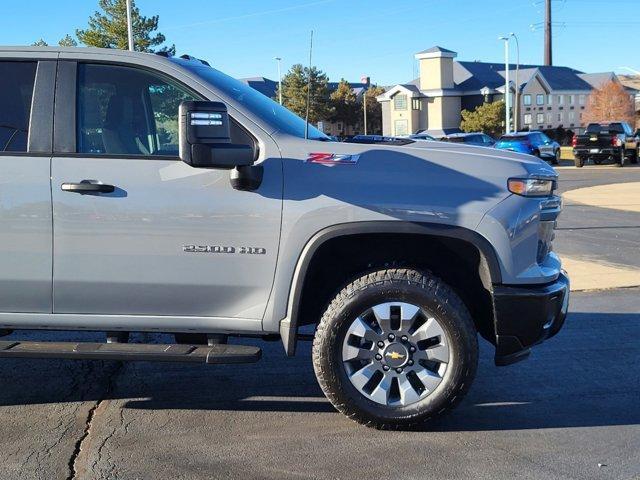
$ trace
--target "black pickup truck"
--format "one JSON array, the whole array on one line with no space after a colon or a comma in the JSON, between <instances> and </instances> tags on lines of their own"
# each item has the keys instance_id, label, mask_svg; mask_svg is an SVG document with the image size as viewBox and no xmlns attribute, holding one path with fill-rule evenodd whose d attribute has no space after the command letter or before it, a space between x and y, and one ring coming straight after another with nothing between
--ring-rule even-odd
<instances>
[{"instance_id":1,"label":"black pickup truck","mask_svg":"<svg viewBox=\"0 0 640 480\"><path fill-rule=\"evenodd\" d=\"M606 160L610 160L619 166L623 166L629 162L638 163L638 146L640 142L640 130L635 132L627 122L611 122L607 123L589 123L584 134L574 136L572 144L576 167L582 167L590 158L595 164L599 164Z\"/></svg>"}]
</instances>

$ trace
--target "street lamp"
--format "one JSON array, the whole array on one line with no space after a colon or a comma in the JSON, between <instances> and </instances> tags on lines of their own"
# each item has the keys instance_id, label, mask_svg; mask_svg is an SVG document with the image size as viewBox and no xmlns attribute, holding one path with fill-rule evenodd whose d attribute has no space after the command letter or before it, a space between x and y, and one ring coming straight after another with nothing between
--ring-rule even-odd
<instances>
[{"instance_id":1,"label":"street lamp","mask_svg":"<svg viewBox=\"0 0 640 480\"><path fill-rule=\"evenodd\" d=\"M282 58L280 57L277 57L273 58L277 61L278 77L278 82L279 100L279 104L282 105L283 104L282 97L282 87L281 66L281 62Z\"/></svg>"},{"instance_id":2,"label":"street lamp","mask_svg":"<svg viewBox=\"0 0 640 480\"><path fill-rule=\"evenodd\" d=\"M505 90L504 94L505 102L505 133L509 134L511 130L510 125L510 92L509 69L509 36L502 36L497 39L504 41L505 51Z\"/></svg>"},{"instance_id":3,"label":"street lamp","mask_svg":"<svg viewBox=\"0 0 640 480\"><path fill-rule=\"evenodd\" d=\"M516 91L515 89L514 122L514 130L517 132L519 129L519 107L520 103L519 98L519 92L520 88L519 81L519 68L520 64L519 53L519 43L518 38L515 33L511 32L508 36L515 39L516 45L516 62L515 83Z\"/></svg>"}]
</instances>

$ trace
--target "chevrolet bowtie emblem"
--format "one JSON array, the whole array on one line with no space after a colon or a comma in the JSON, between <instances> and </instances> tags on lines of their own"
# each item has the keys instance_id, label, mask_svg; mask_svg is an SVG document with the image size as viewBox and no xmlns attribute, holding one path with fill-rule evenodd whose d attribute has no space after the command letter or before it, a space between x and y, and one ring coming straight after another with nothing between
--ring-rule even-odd
<instances>
[{"instance_id":1,"label":"chevrolet bowtie emblem","mask_svg":"<svg viewBox=\"0 0 640 480\"><path fill-rule=\"evenodd\" d=\"M405 357L406 356L397 352L393 351L394 352L387 352L385 356L389 357L394 360L401 359Z\"/></svg>"}]
</instances>

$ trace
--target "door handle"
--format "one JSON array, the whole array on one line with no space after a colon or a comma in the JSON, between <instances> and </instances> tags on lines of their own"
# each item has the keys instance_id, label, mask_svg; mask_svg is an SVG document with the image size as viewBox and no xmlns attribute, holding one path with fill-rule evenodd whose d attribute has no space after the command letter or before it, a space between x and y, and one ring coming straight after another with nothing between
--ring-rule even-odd
<instances>
[{"instance_id":1,"label":"door handle","mask_svg":"<svg viewBox=\"0 0 640 480\"><path fill-rule=\"evenodd\" d=\"M60 188L65 191L83 194L96 193L111 193L115 191L115 187L113 185L103 184L93 180L83 180L79 183L63 183Z\"/></svg>"}]
</instances>

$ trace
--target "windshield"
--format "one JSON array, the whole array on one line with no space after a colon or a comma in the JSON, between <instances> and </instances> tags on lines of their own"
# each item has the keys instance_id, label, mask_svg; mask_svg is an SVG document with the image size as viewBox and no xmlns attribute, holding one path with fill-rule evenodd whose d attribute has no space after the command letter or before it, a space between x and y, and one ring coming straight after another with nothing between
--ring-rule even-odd
<instances>
[{"instance_id":1,"label":"windshield","mask_svg":"<svg viewBox=\"0 0 640 480\"><path fill-rule=\"evenodd\" d=\"M183 65L219 89L225 95L240 103L247 109L280 132L289 134L301 138L305 138L305 121L297 115L251 87L213 68L202 65ZM325 134L310 124L308 130L308 138L314 140L331 140Z\"/></svg>"},{"instance_id":2,"label":"windshield","mask_svg":"<svg viewBox=\"0 0 640 480\"><path fill-rule=\"evenodd\" d=\"M625 133L621 123L613 123L611 124L607 124L603 125L597 124L589 124L586 130L586 133Z\"/></svg>"}]
</instances>

